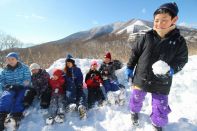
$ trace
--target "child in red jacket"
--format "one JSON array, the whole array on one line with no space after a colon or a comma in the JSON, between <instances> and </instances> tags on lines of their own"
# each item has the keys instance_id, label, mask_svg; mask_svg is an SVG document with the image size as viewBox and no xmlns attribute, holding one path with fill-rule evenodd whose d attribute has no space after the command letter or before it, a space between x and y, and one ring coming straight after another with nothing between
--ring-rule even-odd
<instances>
[{"instance_id":1,"label":"child in red jacket","mask_svg":"<svg viewBox=\"0 0 197 131\"><path fill-rule=\"evenodd\" d=\"M88 108L91 108L97 100L100 103L98 104L102 104L102 101L106 99L105 98L102 91L100 87L100 83L104 82L103 81L100 73L97 69L98 65L96 61L94 61L91 63L91 67L89 71L86 75L85 82L87 84L88 94Z\"/></svg>"},{"instance_id":2,"label":"child in red jacket","mask_svg":"<svg viewBox=\"0 0 197 131\"><path fill-rule=\"evenodd\" d=\"M52 94L51 94L52 96L50 105L49 110L49 114L51 115L47 118L46 123L49 124L53 124L54 121L58 123L62 123L64 120L64 106L63 102L64 98L64 94L65 82L64 73L63 71L59 69L55 69L53 73L53 76L50 78L49 83L50 86L52 90Z\"/></svg>"},{"instance_id":3,"label":"child in red jacket","mask_svg":"<svg viewBox=\"0 0 197 131\"><path fill-rule=\"evenodd\" d=\"M59 93L57 94L63 95L64 94L65 80L64 75L63 77L64 73L63 71L59 69L55 69L53 73L53 75L49 81L50 86L52 90L52 95L54 95L54 93Z\"/></svg>"}]
</instances>

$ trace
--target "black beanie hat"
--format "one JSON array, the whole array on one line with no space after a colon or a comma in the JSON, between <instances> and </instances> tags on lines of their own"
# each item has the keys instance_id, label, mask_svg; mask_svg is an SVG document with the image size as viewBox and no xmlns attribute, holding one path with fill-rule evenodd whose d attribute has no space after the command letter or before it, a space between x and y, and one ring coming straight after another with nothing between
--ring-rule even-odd
<instances>
[{"instance_id":1,"label":"black beanie hat","mask_svg":"<svg viewBox=\"0 0 197 131\"><path fill-rule=\"evenodd\" d=\"M174 16L177 16L179 11L177 4L174 2L170 2L172 3L166 3L162 5L156 10L154 14L159 10L162 9L166 9L170 11Z\"/></svg>"}]
</instances>

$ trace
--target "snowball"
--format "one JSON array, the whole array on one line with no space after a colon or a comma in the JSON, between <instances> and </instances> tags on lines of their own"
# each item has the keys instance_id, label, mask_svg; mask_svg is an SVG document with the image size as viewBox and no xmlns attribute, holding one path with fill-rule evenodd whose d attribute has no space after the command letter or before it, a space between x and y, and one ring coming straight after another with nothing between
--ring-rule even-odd
<instances>
[{"instance_id":1,"label":"snowball","mask_svg":"<svg viewBox=\"0 0 197 131\"><path fill-rule=\"evenodd\" d=\"M160 60L156 62L152 65L153 73L156 75L164 75L170 70L170 66L165 62L161 60Z\"/></svg>"}]
</instances>

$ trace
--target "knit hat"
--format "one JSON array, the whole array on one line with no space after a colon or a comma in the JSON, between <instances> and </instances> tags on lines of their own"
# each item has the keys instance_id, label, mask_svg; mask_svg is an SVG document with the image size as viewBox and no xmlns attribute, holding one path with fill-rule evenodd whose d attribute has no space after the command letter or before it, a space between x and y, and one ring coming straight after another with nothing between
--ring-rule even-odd
<instances>
[{"instance_id":1,"label":"knit hat","mask_svg":"<svg viewBox=\"0 0 197 131\"><path fill-rule=\"evenodd\" d=\"M40 69L40 65L37 64L37 63L33 63L30 65L30 69L31 71L35 69Z\"/></svg>"},{"instance_id":2,"label":"knit hat","mask_svg":"<svg viewBox=\"0 0 197 131\"><path fill-rule=\"evenodd\" d=\"M67 54L66 58L69 59L74 57L70 54Z\"/></svg>"},{"instance_id":3,"label":"knit hat","mask_svg":"<svg viewBox=\"0 0 197 131\"><path fill-rule=\"evenodd\" d=\"M95 65L96 65L97 68L98 66L98 65L97 61L92 61L91 63L91 67Z\"/></svg>"},{"instance_id":4,"label":"knit hat","mask_svg":"<svg viewBox=\"0 0 197 131\"><path fill-rule=\"evenodd\" d=\"M63 71L60 69L54 69L53 71L53 75L60 77L63 75Z\"/></svg>"},{"instance_id":5,"label":"knit hat","mask_svg":"<svg viewBox=\"0 0 197 131\"><path fill-rule=\"evenodd\" d=\"M14 52L9 53L6 57L7 58L15 58L17 61L19 58L18 53Z\"/></svg>"},{"instance_id":6,"label":"knit hat","mask_svg":"<svg viewBox=\"0 0 197 131\"><path fill-rule=\"evenodd\" d=\"M73 65L75 64L75 60L73 58L71 54L68 54L66 58L66 62L70 62L74 64Z\"/></svg>"},{"instance_id":7,"label":"knit hat","mask_svg":"<svg viewBox=\"0 0 197 131\"><path fill-rule=\"evenodd\" d=\"M177 4L174 2L170 2L172 3L166 3L162 5L157 9L156 10L154 14L159 10L162 9L166 9L170 11L173 15L177 16L177 15L179 11Z\"/></svg>"},{"instance_id":8,"label":"knit hat","mask_svg":"<svg viewBox=\"0 0 197 131\"><path fill-rule=\"evenodd\" d=\"M107 52L104 57L107 58L109 58L111 61L111 53L109 52Z\"/></svg>"}]
</instances>

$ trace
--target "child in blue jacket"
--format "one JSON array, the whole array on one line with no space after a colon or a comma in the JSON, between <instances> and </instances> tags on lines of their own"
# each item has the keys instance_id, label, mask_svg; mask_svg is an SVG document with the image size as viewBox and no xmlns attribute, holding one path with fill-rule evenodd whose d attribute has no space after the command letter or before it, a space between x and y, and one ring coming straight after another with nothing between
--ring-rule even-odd
<instances>
[{"instance_id":1,"label":"child in blue jacket","mask_svg":"<svg viewBox=\"0 0 197 131\"><path fill-rule=\"evenodd\" d=\"M83 91L83 75L81 71L81 69L76 66L75 61L72 57L71 55L68 55L66 60L65 67L64 72L65 70L66 76L66 104L67 108L71 108L68 106L75 104L79 112L80 116L80 118L84 118L86 115L86 99L85 95Z\"/></svg>"},{"instance_id":2,"label":"child in blue jacket","mask_svg":"<svg viewBox=\"0 0 197 131\"><path fill-rule=\"evenodd\" d=\"M3 87L3 92L0 98L0 130L3 130L4 128L4 122L7 115L8 114L15 120L20 120L22 116L22 114L24 110L23 101L25 92L31 81L31 76L29 68L24 64L20 62L19 61L18 53L12 52L6 56L6 63L7 65L3 70L0 75L0 85L2 89Z\"/></svg>"}]
</instances>

